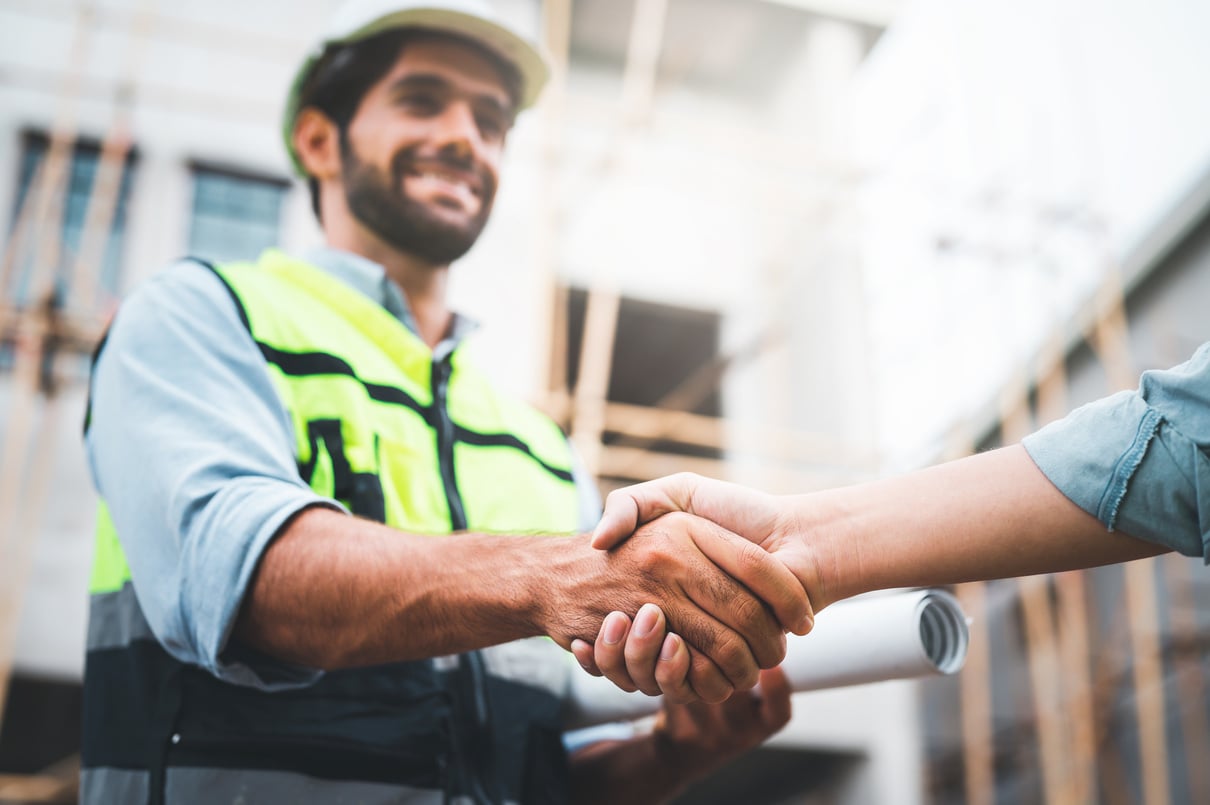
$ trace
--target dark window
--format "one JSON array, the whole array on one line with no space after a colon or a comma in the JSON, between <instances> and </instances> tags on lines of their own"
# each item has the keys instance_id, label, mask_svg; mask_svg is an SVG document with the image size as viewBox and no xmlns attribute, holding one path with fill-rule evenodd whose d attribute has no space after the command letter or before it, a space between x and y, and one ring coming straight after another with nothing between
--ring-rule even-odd
<instances>
[{"instance_id":1,"label":"dark window","mask_svg":"<svg viewBox=\"0 0 1210 805\"><path fill-rule=\"evenodd\" d=\"M606 401L719 417L722 412L720 386L722 363L719 353L720 317L718 313L624 298L620 300ZM666 453L713 458L722 456L717 447L679 442L672 438L640 438L623 430L607 430L603 436L603 444L635 446ZM588 293L581 289L569 289L568 296L567 382L569 392L574 390L577 380Z\"/></svg>"},{"instance_id":2,"label":"dark window","mask_svg":"<svg viewBox=\"0 0 1210 805\"><path fill-rule=\"evenodd\" d=\"M216 261L253 260L265 249L277 245L279 238L282 202L289 184L279 179L260 177L195 164L193 168L194 188L188 252L192 255Z\"/></svg>"}]
</instances>

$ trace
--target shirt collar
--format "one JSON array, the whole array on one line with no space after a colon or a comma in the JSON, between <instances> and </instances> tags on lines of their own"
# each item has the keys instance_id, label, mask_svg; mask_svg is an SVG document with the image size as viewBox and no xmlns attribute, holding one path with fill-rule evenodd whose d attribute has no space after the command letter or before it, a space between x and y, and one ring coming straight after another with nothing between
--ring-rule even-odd
<instances>
[{"instance_id":1,"label":"shirt collar","mask_svg":"<svg viewBox=\"0 0 1210 805\"><path fill-rule=\"evenodd\" d=\"M415 320L404 295L399 286L390 279L381 265L360 255L326 246L308 250L302 259L359 292L384 308L412 332L418 335ZM464 339L478 328L478 322L454 311L449 330L445 337L434 349L434 357L439 358L448 354Z\"/></svg>"}]
</instances>

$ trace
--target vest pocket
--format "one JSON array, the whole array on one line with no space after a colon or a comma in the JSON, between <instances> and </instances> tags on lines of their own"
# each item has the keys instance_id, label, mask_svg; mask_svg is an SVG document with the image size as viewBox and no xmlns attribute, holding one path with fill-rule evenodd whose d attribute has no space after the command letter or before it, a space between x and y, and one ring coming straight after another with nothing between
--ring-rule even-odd
<instances>
[{"instance_id":1,"label":"vest pocket","mask_svg":"<svg viewBox=\"0 0 1210 805\"><path fill-rule=\"evenodd\" d=\"M321 494L328 494L342 503L355 515L379 522L386 522L385 503L382 485L376 471L378 462L378 439L374 437L374 443L360 448L369 455L358 456L359 460L352 463L344 441L342 421L338 419L318 419L307 422L307 431L311 457L306 463L300 462L299 471L304 481ZM365 469L359 469L368 461L371 465Z\"/></svg>"}]
</instances>

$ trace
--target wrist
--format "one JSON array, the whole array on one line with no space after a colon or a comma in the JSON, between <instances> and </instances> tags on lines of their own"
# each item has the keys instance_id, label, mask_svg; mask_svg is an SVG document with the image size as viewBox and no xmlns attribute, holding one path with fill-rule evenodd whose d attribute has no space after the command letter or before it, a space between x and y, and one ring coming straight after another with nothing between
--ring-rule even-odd
<instances>
[{"instance_id":1,"label":"wrist","mask_svg":"<svg viewBox=\"0 0 1210 805\"><path fill-rule=\"evenodd\" d=\"M549 636L565 649L570 650L570 641L577 636L592 642L601 623L586 616L582 600L591 578L600 576L600 566L607 554L591 548L588 534L535 539L538 544L526 554L530 572L526 572L520 607L534 633Z\"/></svg>"},{"instance_id":2,"label":"wrist","mask_svg":"<svg viewBox=\"0 0 1210 805\"><path fill-rule=\"evenodd\" d=\"M860 547L852 514L833 490L788 497L779 528L796 547L797 558L795 572L808 594L813 610L817 613L830 604L855 594L857 590L849 589L854 576L850 569Z\"/></svg>"}]
</instances>

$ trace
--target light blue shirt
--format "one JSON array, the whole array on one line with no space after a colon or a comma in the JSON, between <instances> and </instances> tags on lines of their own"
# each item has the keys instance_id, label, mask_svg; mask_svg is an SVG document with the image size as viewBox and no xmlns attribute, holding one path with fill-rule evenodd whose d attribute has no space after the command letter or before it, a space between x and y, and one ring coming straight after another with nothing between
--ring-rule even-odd
<instances>
[{"instance_id":1,"label":"light blue shirt","mask_svg":"<svg viewBox=\"0 0 1210 805\"><path fill-rule=\"evenodd\" d=\"M309 683L321 675L315 670L286 665L227 644L238 612L263 550L289 519L311 505L343 509L337 501L319 496L300 478L294 451L294 432L290 417L274 388L263 357L245 326L225 285L212 271L194 261L182 261L145 282L119 309L90 381L93 424L86 435L86 448L94 481L109 510L129 563L139 603L156 637L176 659L202 667L226 681L268 689ZM306 254L305 259L382 305L415 332L415 326L404 295L379 265L353 254L326 249ZM594 526L601 506L594 485L575 467L584 529ZM476 327L470 320L455 315L449 335L433 352L445 355Z\"/></svg>"},{"instance_id":2,"label":"light blue shirt","mask_svg":"<svg viewBox=\"0 0 1210 805\"><path fill-rule=\"evenodd\" d=\"M1026 438L1023 445L1044 474L1071 500L1106 525L1137 538L1155 542L1190 556L1201 556L1210 565L1210 397L1210 342L1201 346L1189 361L1169 370L1144 372L1138 390L1122 392L1089 404Z\"/></svg>"}]
</instances>

